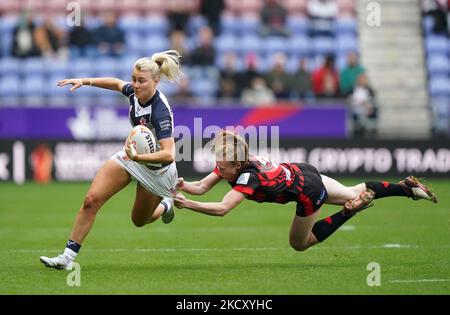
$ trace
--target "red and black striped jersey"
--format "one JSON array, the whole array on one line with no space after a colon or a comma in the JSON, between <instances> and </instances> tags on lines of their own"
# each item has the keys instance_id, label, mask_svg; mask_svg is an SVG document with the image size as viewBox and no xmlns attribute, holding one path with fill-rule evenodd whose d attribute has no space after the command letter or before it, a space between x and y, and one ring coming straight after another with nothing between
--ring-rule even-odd
<instances>
[{"instance_id":1,"label":"red and black striped jersey","mask_svg":"<svg viewBox=\"0 0 450 315\"><path fill-rule=\"evenodd\" d=\"M300 168L296 164L290 163L276 163L259 156L252 156L248 164L239 172L239 176L235 182L228 182L235 190L244 193L248 199L258 202L271 202L283 204L292 201L298 201L301 194L304 183L304 177ZM220 171L216 165L214 172L221 177Z\"/></svg>"}]
</instances>

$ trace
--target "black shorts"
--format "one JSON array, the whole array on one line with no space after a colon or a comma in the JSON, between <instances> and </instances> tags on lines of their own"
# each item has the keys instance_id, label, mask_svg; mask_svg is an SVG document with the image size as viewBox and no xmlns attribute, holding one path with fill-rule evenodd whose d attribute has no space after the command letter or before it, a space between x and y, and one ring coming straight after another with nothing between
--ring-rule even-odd
<instances>
[{"instance_id":1,"label":"black shorts","mask_svg":"<svg viewBox=\"0 0 450 315\"><path fill-rule=\"evenodd\" d=\"M313 214L315 212L324 204L328 197L326 189L322 181L321 175L315 167L309 164L303 163L297 163L296 165L301 169L304 180L304 184L299 195L296 210L296 215L302 217L306 217Z\"/></svg>"}]
</instances>

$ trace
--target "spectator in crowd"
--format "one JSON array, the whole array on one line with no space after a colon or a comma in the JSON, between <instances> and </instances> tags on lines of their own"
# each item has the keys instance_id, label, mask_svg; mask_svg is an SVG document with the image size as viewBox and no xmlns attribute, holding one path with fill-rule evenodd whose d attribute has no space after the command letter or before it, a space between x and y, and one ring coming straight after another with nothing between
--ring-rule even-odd
<instances>
[{"instance_id":1,"label":"spectator in crowd","mask_svg":"<svg viewBox=\"0 0 450 315\"><path fill-rule=\"evenodd\" d=\"M340 75L340 91L341 95L347 97L354 87L356 83L358 76L366 70L359 64L358 55L353 52L348 54L347 59L347 65L342 71Z\"/></svg>"},{"instance_id":2,"label":"spectator in crowd","mask_svg":"<svg viewBox=\"0 0 450 315\"><path fill-rule=\"evenodd\" d=\"M286 27L287 14L287 10L282 6L279 0L265 0L265 3L260 12L262 25L261 35L266 36L288 36L290 35L289 31Z\"/></svg>"},{"instance_id":3,"label":"spectator in crowd","mask_svg":"<svg viewBox=\"0 0 450 315\"><path fill-rule=\"evenodd\" d=\"M51 18L47 17L44 21L42 25L36 28L35 33L36 43L42 55L47 58L64 57L67 50L64 46L64 37L65 35L63 31L55 26Z\"/></svg>"},{"instance_id":4,"label":"spectator in crowd","mask_svg":"<svg viewBox=\"0 0 450 315\"><path fill-rule=\"evenodd\" d=\"M249 88L245 88L243 91L241 100L243 103L255 106L261 106L268 105L275 101L275 96L272 90L267 87L265 80L261 77L256 77L251 81L251 85Z\"/></svg>"},{"instance_id":5,"label":"spectator in crowd","mask_svg":"<svg viewBox=\"0 0 450 315\"><path fill-rule=\"evenodd\" d=\"M214 36L212 31L210 27L204 26L199 30L198 37L199 43L197 47L192 51L191 58L191 62L193 65L208 66L213 66L215 63L216 52L213 44Z\"/></svg>"},{"instance_id":6,"label":"spectator in crowd","mask_svg":"<svg viewBox=\"0 0 450 315\"><path fill-rule=\"evenodd\" d=\"M180 106L181 105L189 104L193 102L195 96L194 95L191 90L189 80L187 76L183 76L183 77L179 83L177 90L171 97L171 102Z\"/></svg>"},{"instance_id":7,"label":"spectator in crowd","mask_svg":"<svg viewBox=\"0 0 450 315\"><path fill-rule=\"evenodd\" d=\"M253 53L250 53L245 56L245 69L241 74L240 72L237 86L238 84L238 94L242 96L242 91L246 88L250 88L252 82L254 78L262 76L261 75L261 73L257 70L258 62L257 55Z\"/></svg>"},{"instance_id":8,"label":"spectator in crowd","mask_svg":"<svg viewBox=\"0 0 450 315\"><path fill-rule=\"evenodd\" d=\"M434 22L431 31L436 34L440 34L447 35L449 34L448 29L447 15L448 9L448 5L447 0L423 0L422 4L422 8L424 15L428 15L432 17Z\"/></svg>"},{"instance_id":9,"label":"spectator in crowd","mask_svg":"<svg viewBox=\"0 0 450 315\"><path fill-rule=\"evenodd\" d=\"M238 98L239 94L239 90L237 86L239 77L236 67L236 57L234 53L227 53L224 57L224 68L220 72L220 77L219 86L218 97L224 99L234 99Z\"/></svg>"},{"instance_id":10,"label":"spectator in crowd","mask_svg":"<svg viewBox=\"0 0 450 315\"><path fill-rule=\"evenodd\" d=\"M167 14L170 24L170 32L177 31L181 31L186 32L187 24L189 20L191 14L190 9L190 2L193 1L185 0L168 0L167 3L168 5Z\"/></svg>"},{"instance_id":11,"label":"spectator in crowd","mask_svg":"<svg viewBox=\"0 0 450 315\"><path fill-rule=\"evenodd\" d=\"M357 83L350 96L350 104L354 126L354 135L357 136L374 137L376 133L377 107L374 90L369 85L367 77L365 73L361 73L357 79Z\"/></svg>"},{"instance_id":12,"label":"spectator in crowd","mask_svg":"<svg viewBox=\"0 0 450 315\"><path fill-rule=\"evenodd\" d=\"M334 56L327 56L322 66L313 72L312 77L313 89L315 96L320 97L337 97L339 89L339 76L337 71L334 65Z\"/></svg>"},{"instance_id":13,"label":"spectator in crowd","mask_svg":"<svg viewBox=\"0 0 450 315\"><path fill-rule=\"evenodd\" d=\"M125 35L123 30L118 27L117 23L117 19L116 15L110 12L105 14L104 19L104 24L98 28L95 32L95 39L100 56L108 56L117 57L122 55L124 51L125 45Z\"/></svg>"},{"instance_id":14,"label":"spectator in crowd","mask_svg":"<svg viewBox=\"0 0 450 315\"><path fill-rule=\"evenodd\" d=\"M84 57L95 57L95 49L93 45L94 44L92 32L87 28L86 28L84 23L84 19L82 18L79 26L74 26L70 31L69 35L68 42L71 58Z\"/></svg>"},{"instance_id":15,"label":"spectator in crowd","mask_svg":"<svg viewBox=\"0 0 450 315\"><path fill-rule=\"evenodd\" d=\"M39 49L36 44L35 31L35 25L32 18L31 13L24 11L21 16L19 23L14 27L13 31L12 56L22 58L37 56L41 55Z\"/></svg>"},{"instance_id":16,"label":"spectator in crowd","mask_svg":"<svg viewBox=\"0 0 450 315\"><path fill-rule=\"evenodd\" d=\"M185 65L189 65L190 63L190 53L187 47L186 46L186 36L184 32L180 30L176 30L171 33L170 37L171 45L171 49L175 50L180 54L182 58L181 60L184 66Z\"/></svg>"},{"instance_id":17,"label":"spectator in crowd","mask_svg":"<svg viewBox=\"0 0 450 315\"><path fill-rule=\"evenodd\" d=\"M311 76L310 72L307 69L307 60L303 58L299 60L299 65L297 71L293 74L292 78L292 82L291 86L292 96L302 98L300 99L308 98L313 96Z\"/></svg>"},{"instance_id":18,"label":"spectator in crowd","mask_svg":"<svg viewBox=\"0 0 450 315\"><path fill-rule=\"evenodd\" d=\"M310 35L313 36L334 36L333 23L336 18L338 14L338 6L335 0L309 0L307 6L307 14L311 20Z\"/></svg>"},{"instance_id":19,"label":"spectator in crowd","mask_svg":"<svg viewBox=\"0 0 450 315\"><path fill-rule=\"evenodd\" d=\"M277 99L287 99L290 95L290 87L292 78L290 74L285 71L286 56L282 53L278 53L274 55L273 60L274 65L272 69L266 76L266 81L268 85L272 90Z\"/></svg>"},{"instance_id":20,"label":"spectator in crowd","mask_svg":"<svg viewBox=\"0 0 450 315\"><path fill-rule=\"evenodd\" d=\"M207 20L209 25L213 31L216 36L220 33L220 24L221 14L225 6L224 0L201 0L200 12Z\"/></svg>"}]
</instances>

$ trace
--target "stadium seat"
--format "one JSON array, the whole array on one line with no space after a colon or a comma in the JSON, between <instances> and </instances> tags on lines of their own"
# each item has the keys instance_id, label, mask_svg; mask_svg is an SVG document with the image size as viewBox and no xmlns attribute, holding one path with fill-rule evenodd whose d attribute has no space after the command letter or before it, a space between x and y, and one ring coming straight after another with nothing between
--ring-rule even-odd
<instances>
[{"instance_id":1,"label":"stadium seat","mask_svg":"<svg viewBox=\"0 0 450 315\"><path fill-rule=\"evenodd\" d=\"M264 40L263 44L263 48L262 51L267 55L272 55L279 52L285 53L289 53L290 48L290 44L288 39L283 38L279 37L268 37Z\"/></svg>"},{"instance_id":2,"label":"stadium seat","mask_svg":"<svg viewBox=\"0 0 450 315\"><path fill-rule=\"evenodd\" d=\"M425 34L427 34L431 33L431 31L434 25L433 17L429 16L425 16L423 19L422 24L423 22L423 28L425 32Z\"/></svg>"},{"instance_id":3,"label":"stadium seat","mask_svg":"<svg viewBox=\"0 0 450 315\"><path fill-rule=\"evenodd\" d=\"M301 35L297 35L297 36L291 38L290 45L290 54L298 57L302 56L306 56L310 54L312 52L311 48L312 48L311 42L309 38L305 36Z\"/></svg>"},{"instance_id":4,"label":"stadium seat","mask_svg":"<svg viewBox=\"0 0 450 315\"><path fill-rule=\"evenodd\" d=\"M189 37L193 37L197 35L199 30L203 27L208 25L208 23L206 19L202 16L198 16L200 15L196 16L191 16L188 21L187 28L187 36Z\"/></svg>"},{"instance_id":5,"label":"stadium seat","mask_svg":"<svg viewBox=\"0 0 450 315\"><path fill-rule=\"evenodd\" d=\"M289 15L287 19L287 26L289 30L293 33L293 36L300 35L305 35L308 33L310 24L308 20L305 16L299 15Z\"/></svg>"},{"instance_id":6,"label":"stadium seat","mask_svg":"<svg viewBox=\"0 0 450 315\"><path fill-rule=\"evenodd\" d=\"M77 77L85 77L89 76L94 73L93 69L94 65L94 61L91 61L91 59L85 58L78 58L73 61L72 65L69 70L72 76Z\"/></svg>"},{"instance_id":7,"label":"stadium seat","mask_svg":"<svg viewBox=\"0 0 450 315\"><path fill-rule=\"evenodd\" d=\"M173 95L177 92L178 88L177 84L165 81L161 81L159 85L158 84L158 89L168 97L172 96Z\"/></svg>"},{"instance_id":8,"label":"stadium seat","mask_svg":"<svg viewBox=\"0 0 450 315\"><path fill-rule=\"evenodd\" d=\"M237 44L236 46L237 39L238 38L230 35L231 34L225 35L225 34L219 36L215 38L215 42L214 44L217 51L217 53L222 54L228 52L232 52L239 53L239 48Z\"/></svg>"},{"instance_id":9,"label":"stadium seat","mask_svg":"<svg viewBox=\"0 0 450 315\"><path fill-rule=\"evenodd\" d=\"M358 49L358 44L357 39L355 36L351 35L344 35L346 36L341 36L337 37L337 51L340 53L356 52L360 49Z\"/></svg>"},{"instance_id":10,"label":"stadium seat","mask_svg":"<svg viewBox=\"0 0 450 315\"><path fill-rule=\"evenodd\" d=\"M121 59L117 58L100 58L94 62L93 65L93 73L95 73L97 77L98 76L114 77L118 75L120 68L119 63L120 65Z\"/></svg>"},{"instance_id":11,"label":"stadium seat","mask_svg":"<svg viewBox=\"0 0 450 315\"><path fill-rule=\"evenodd\" d=\"M19 69L20 70L22 74L31 75L42 75L44 72L44 63L42 59L43 58L34 57L32 58L28 58L21 62L21 65Z\"/></svg>"},{"instance_id":12,"label":"stadium seat","mask_svg":"<svg viewBox=\"0 0 450 315\"><path fill-rule=\"evenodd\" d=\"M238 34L244 36L248 34L249 35L257 35L260 30L261 26L260 17L256 15L243 15L237 22L240 27L239 26Z\"/></svg>"},{"instance_id":13,"label":"stadium seat","mask_svg":"<svg viewBox=\"0 0 450 315\"><path fill-rule=\"evenodd\" d=\"M335 23L336 29L338 34L345 34L349 33L352 34L356 34L357 32L357 19L351 16L347 16L345 17L341 17L337 19Z\"/></svg>"},{"instance_id":14,"label":"stadium seat","mask_svg":"<svg viewBox=\"0 0 450 315\"><path fill-rule=\"evenodd\" d=\"M442 54L434 54L427 57L427 64L428 70L431 76L437 75L448 74L450 70L450 62L447 56Z\"/></svg>"},{"instance_id":15,"label":"stadium seat","mask_svg":"<svg viewBox=\"0 0 450 315\"><path fill-rule=\"evenodd\" d=\"M169 30L169 24L168 20L165 16L161 15L151 15L143 18L140 25L140 29L141 33L145 36L164 36L168 34Z\"/></svg>"},{"instance_id":16,"label":"stadium seat","mask_svg":"<svg viewBox=\"0 0 450 315\"><path fill-rule=\"evenodd\" d=\"M11 76L0 78L0 95L2 95L2 97L15 97L19 95L21 89L22 89L21 85L21 81L19 77L11 75Z\"/></svg>"},{"instance_id":17,"label":"stadium seat","mask_svg":"<svg viewBox=\"0 0 450 315\"><path fill-rule=\"evenodd\" d=\"M220 19L220 26L221 34L224 36L233 36L237 34L238 33L241 26L239 25L238 20L234 15L229 15L223 14Z\"/></svg>"},{"instance_id":18,"label":"stadium seat","mask_svg":"<svg viewBox=\"0 0 450 315\"><path fill-rule=\"evenodd\" d=\"M336 45L335 40L329 37L317 37L313 39L314 54L319 55L334 54L336 51Z\"/></svg>"},{"instance_id":19,"label":"stadium seat","mask_svg":"<svg viewBox=\"0 0 450 315\"><path fill-rule=\"evenodd\" d=\"M435 76L437 77L432 77L429 82L429 85L430 93L432 97L439 96L450 96L450 79L446 76Z\"/></svg>"},{"instance_id":20,"label":"stadium seat","mask_svg":"<svg viewBox=\"0 0 450 315\"><path fill-rule=\"evenodd\" d=\"M169 49L170 45L170 44L166 36L154 35L150 35L140 40L141 44L139 48L139 51L140 55L145 56L150 56L154 53L163 51Z\"/></svg>"},{"instance_id":21,"label":"stadium seat","mask_svg":"<svg viewBox=\"0 0 450 315\"><path fill-rule=\"evenodd\" d=\"M141 29L142 18L140 16L134 15L122 15L118 20L118 25L124 32L128 34L133 33L138 33Z\"/></svg>"},{"instance_id":22,"label":"stadium seat","mask_svg":"<svg viewBox=\"0 0 450 315\"><path fill-rule=\"evenodd\" d=\"M213 97L216 95L218 89L217 84L218 83L207 79L203 79L201 80L197 80L191 81L190 85L192 90L192 92L195 96L208 98Z\"/></svg>"},{"instance_id":23,"label":"stadium seat","mask_svg":"<svg viewBox=\"0 0 450 315\"><path fill-rule=\"evenodd\" d=\"M240 52L244 55L248 53L259 53L262 51L264 42L261 41L260 37L257 36L247 35L240 40L238 47Z\"/></svg>"},{"instance_id":24,"label":"stadium seat","mask_svg":"<svg viewBox=\"0 0 450 315\"><path fill-rule=\"evenodd\" d=\"M44 76L38 75L28 75L24 77L24 78L21 82L20 88L21 92L21 95L26 96L43 96L47 93L48 89L48 82L45 78Z\"/></svg>"},{"instance_id":25,"label":"stadium seat","mask_svg":"<svg viewBox=\"0 0 450 315\"><path fill-rule=\"evenodd\" d=\"M436 53L447 53L448 47L448 40L445 36L441 36L431 35L425 38L427 51L429 54Z\"/></svg>"},{"instance_id":26,"label":"stadium seat","mask_svg":"<svg viewBox=\"0 0 450 315\"><path fill-rule=\"evenodd\" d=\"M8 57L4 57L6 58L0 58L0 76L14 75L19 73L18 72L18 71L21 67L21 60L16 58Z\"/></svg>"}]
</instances>

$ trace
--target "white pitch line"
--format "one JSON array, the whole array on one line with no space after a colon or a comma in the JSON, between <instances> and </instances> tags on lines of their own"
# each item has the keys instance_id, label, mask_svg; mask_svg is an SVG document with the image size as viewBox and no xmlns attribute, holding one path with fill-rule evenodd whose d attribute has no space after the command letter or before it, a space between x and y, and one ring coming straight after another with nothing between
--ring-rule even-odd
<instances>
[{"instance_id":1,"label":"white pitch line","mask_svg":"<svg viewBox=\"0 0 450 315\"><path fill-rule=\"evenodd\" d=\"M128 252L132 251L139 252L202 252L225 251L274 251L293 250L289 247L248 247L250 248L242 247L236 248L89 248L83 249L83 251L112 252ZM371 249L412 249L435 248L450 248L450 245L432 246L411 245L391 244L386 244L382 245L378 245L364 246L360 245L340 246L333 247L327 246L314 246L309 250L348 250ZM37 253L60 252L62 249L18 249L16 250L8 250L2 251L8 253Z\"/></svg>"},{"instance_id":2,"label":"white pitch line","mask_svg":"<svg viewBox=\"0 0 450 315\"><path fill-rule=\"evenodd\" d=\"M450 279L415 279L417 280L411 279L413 280L391 280L388 282L393 283L415 283L432 282L450 282Z\"/></svg>"}]
</instances>

